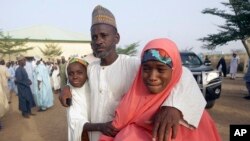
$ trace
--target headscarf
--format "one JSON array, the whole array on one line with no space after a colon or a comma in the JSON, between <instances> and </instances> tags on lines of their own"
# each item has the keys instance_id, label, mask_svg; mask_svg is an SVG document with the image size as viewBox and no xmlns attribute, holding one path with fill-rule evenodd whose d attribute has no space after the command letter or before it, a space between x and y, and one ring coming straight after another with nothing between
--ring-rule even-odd
<instances>
[{"instance_id":1,"label":"headscarf","mask_svg":"<svg viewBox=\"0 0 250 141\"><path fill-rule=\"evenodd\" d=\"M88 64L89 64L86 60L79 57L72 57L67 63L65 68L66 76L68 79L68 74L67 69L70 64L77 62L81 64L87 68Z\"/></svg>"},{"instance_id":2,"label":"headscarf","mask_svg":"<svg viewBox=\"0 0 250 141\"><path fill-rule=\"evenodd\" d=\"M157 94L150 94L143 82L142 75L142 70L141 66L131 87L127 94L123 98L116 110L115 117L112 123L114 127L121 131L116 135L115 140L123 139L124 140L147 140L152 138L152 125L145 122L152 120L153 116L157 111L161 105L164 101L169 95L174 86L176 85L180 78L182 73L182 65L180 55L177 47L174 42L170 40L165 38L160 39L156 39L149 42L144 48L142 52L142 62L147 59L145 53L149 50L155 49L156 50L160 50L164 52L168 55L171 60L172 68L172 75L171 79L169 83L163 91ZM114 140L109 137L102 137L100 140L106 141L109 140ZM129 133L129 137L127 136Z\"/></svg>"},{"instance_id":3,"label":"headscarf","mask_svg":"<svg viewBox=\"0 0 250 141\"><path fill-rule=\"evenodd\" d=\"M160 49L148 49L150 50L146 50L143 55L141 63L142 64L148 61L157 61L162 63L165 64L171 68L172 68L173 64L172 63L172 59L166 55L168 54L164 53L166 52Z\"/></svg>"}]
</instances>

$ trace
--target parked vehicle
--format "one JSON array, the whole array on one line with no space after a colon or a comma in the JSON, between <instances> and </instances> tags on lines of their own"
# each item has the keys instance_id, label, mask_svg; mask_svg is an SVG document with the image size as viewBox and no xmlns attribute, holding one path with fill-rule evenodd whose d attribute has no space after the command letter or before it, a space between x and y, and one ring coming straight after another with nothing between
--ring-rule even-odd
<instances>
[{"instance_id":1,"label":"parked vehicle","mask_svg":"<svg viewBox=\"0 0 250 141\"><path fill-rule=\"evenodd\" d=\"M197 82L207 102L206 108L211 108L214 106L215 102L215 100L219 98L221 93L221 85L222 81L220 75L219 77L219 72L211 67L210 64L206 64L193 52L181 52L180 55L181 55L182 63L185 67L189 68L193 74L193 75Z\"/></svg>"}]
</instances>

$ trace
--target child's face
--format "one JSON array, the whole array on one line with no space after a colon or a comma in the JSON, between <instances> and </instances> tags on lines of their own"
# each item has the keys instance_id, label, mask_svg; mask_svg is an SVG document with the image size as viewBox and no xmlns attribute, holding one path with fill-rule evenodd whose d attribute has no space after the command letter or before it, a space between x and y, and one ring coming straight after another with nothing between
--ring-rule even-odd
<instances>
[{"instance_id":1,"label":"child's face","mask_svg":"<svg viewBox=\"0 0 250 141\"><path fill-rule=\"evenodd\" d=\"M87 79L87 71L85 66L77 62L76 62L69 64L69 65L67 69L69 82L72 86L77 87L82 87L85 82Z\"/></svg>"},{"instance_id":2,"label":"child's face","mask_svg":"<svg viewBox=\"0 0 250 141\"><path fill-rule=\"evenodd\" d=\"M155 94L159 93L163 90L164 90L166 86L167 86L171 79L172 75L172 69L168 66L165 64L158 61L148 61L142 64L142 73L143 81L148 90L153 94Z\"/></svg>"}]
</instances>

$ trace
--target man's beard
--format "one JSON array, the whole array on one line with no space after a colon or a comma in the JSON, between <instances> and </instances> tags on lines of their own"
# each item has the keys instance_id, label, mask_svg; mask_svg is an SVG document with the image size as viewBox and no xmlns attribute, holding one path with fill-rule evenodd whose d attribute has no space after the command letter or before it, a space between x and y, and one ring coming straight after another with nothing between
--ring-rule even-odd
<instances>
[{"instance_id":1,"label":"man's beard","mask_svg":"<svg viewBox=\"0 0 250 141\"><path fill-rule=\"evenodd\" d=\"M106 58L110 55L113 50L113 48L111 48L108 50L103 52L97 53L99 52L95 53L96 57L102 59Z\"/></svg>"}]
</instances>

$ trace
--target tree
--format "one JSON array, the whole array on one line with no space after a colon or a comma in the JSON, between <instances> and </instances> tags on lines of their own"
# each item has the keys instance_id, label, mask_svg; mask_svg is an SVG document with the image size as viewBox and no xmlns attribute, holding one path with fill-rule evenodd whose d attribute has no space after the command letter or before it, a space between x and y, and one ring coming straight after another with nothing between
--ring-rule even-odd
<instances>
[{"instance_id":1,"label":"tree","mask_svg":"<svg viewBox=\"0 0 250 141\"><path fill-rule=\"evenodd\" d=\"M116 49L118 54L124 54L134 56L136 55L138 51L137 50L138 45L139 47L139 42L136 42L125 46L125 48L118 47L117 49Z\"/></svg>"},{"instance_id":2,"label":"tree","mask_svg":"<svg viewBox=\"0 0 250 141\"><path fill-rule=\"evenodd\" d=\"M180 51L188 51L186 52L192 51L194 47L187 47L184 49Z\"/></svg>"},{"instance_id":3,"label":"tree","mask_svg":"<svg viewBox=\"0 0 250 141\"><path fill-rule=\"evenodd\" d=\"M226 3L222 2L221 4L222 4L230 9L230 11L234 14L228 13L224 10L220 10L216 8L207 8L202 11L203 14L209 14L213 15L218 16L225 19L226 21L225 25L218 25L219 29L219 33L215 34L210 34L206 37L198 39L206 43L202 47L209 49L213 49L217 47L215 46L221 45L219 46L224 45L231 41L241 40L242 43L249 57L250 57L250 47L248 43L247 45L247 39L249 39L250 35L250 2L249 2L245 0L230 0L230 3Z\"/></svg>"},{"instance_id":4,"label":"tree","mask_svg":"<svg viewBox=\"0 0 250 141\"><path fill-rule=\"evenodd\" d=\"M26 46L27 42L28 42L28 38L22 39L17 39L19 40L13 39L12 38L12 37L8 35L6 35L0 34L0 53L4 55L2 56L9 55L9 61L11 56L11 55L19 53L25 52L29 50L33 49L33 47L30 47Z\"/></svg>"},{"instance_id":5,"label":"tree","mask_svg":"<svg viewBox=\"0 0 250 141\"><path fill-rule=\"evenodd\" d=\"M59 56L63 53L61 49L62 48L57 45L59 44L52 43L48 43L50 44L45 44L45 48L46 47L44 50L39 47L40 51L42 52L45 57L49 58L53 58L57 56Z\"/></svg>"}]
</instances>

